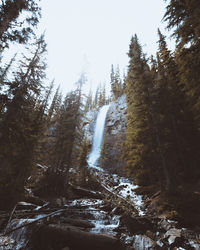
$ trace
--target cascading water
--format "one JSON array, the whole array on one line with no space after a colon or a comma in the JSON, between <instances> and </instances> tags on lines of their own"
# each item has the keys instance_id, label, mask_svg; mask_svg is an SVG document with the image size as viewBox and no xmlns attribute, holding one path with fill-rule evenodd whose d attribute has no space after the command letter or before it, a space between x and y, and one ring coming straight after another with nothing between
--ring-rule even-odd
<instances>
[{"instance_id":1,"label":"cascading water","mask_svg":"<svg viewBox=\"0 0 200 250\"><path fill-rule=\"evenodd\" d=\"M97 170L102 170L101 168L97 167L97 160L99 159L101 151L101 147L104 133L105 122L107 113L109 108L109 105L104 105L100 110L97 117L96 124L95 128L93 141L92 146L92 150L90 154L89 153L88 161L89 167L99 169Z\"/></svg>"}]
</instances>

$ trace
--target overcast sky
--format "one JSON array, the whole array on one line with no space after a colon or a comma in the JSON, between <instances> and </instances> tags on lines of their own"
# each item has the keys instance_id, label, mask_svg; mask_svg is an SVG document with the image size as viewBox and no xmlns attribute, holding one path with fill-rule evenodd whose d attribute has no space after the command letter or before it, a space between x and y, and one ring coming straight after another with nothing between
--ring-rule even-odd
<instances>
[{"instance_id":1,"label":"overcast sky","mask_svg":"<svg viewBox=\"0 0 200 250\"><path fill-rule=\"evenodd\" d=\"M87 88L89 89L91 84L93 90L99 82L109 84L109 79L111 64L115 65L119 64L121 71L126 70L128 63L127 53L129 48L129 43L132 35L137 34L140 41L143 46L143 50L150 55L155 53L157 46L157 28L159 27L166 34L164 28L167 24L161 22L165 11L166 2L159 0L71 0L42 0L42 21L40 27L41 30L46 30L46 38L48 46L48 76L50 79L55 78L56 84L60 84L65 93L71 89L73 84L78 80L79 76L82 72L86 73L88 81Z\"/></svg>"}]
</instances>

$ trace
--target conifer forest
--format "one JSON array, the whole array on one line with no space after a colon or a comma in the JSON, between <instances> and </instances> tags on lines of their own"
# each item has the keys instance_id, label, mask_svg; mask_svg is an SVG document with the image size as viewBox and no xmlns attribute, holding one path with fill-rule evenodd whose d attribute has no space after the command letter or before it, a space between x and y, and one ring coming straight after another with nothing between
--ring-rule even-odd
<instances>
[{"instance_id":1,"label":"conifer forest","mask_svg":"<svg viewBox=\"0 0 200 250\"><path fill-rule=\"evenodd\" d=\"M163 19L166 29L166 35L157 29L157 55L147 55L144 51L138 35L133 33L127 49L129 61L126 71L122 77L119 66L110 65L110 94L105 84L99 84L95 91L84 92L86 77L82 73L72 89L65 94L53 79L49 80L46 75L48 47L44 32L38 35L36 31L41 19L41 11L40 0L5 0L0 2L0 249L45 250L140 249L200 249L200 63L200 0L164 0L166 6ZM23 53L13 54L8 62L13 46L23 46ZM168 45L169 31L176 47L172 51Z\"/></svg>"}]
</instances>

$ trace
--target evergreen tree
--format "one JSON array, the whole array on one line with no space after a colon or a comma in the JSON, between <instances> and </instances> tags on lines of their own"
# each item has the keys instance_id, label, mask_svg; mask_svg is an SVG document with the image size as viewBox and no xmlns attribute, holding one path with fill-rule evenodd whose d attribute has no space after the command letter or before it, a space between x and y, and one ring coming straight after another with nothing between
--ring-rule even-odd
<instances>
[{"instance_id":1,"label":"evergreen tree","mask_svg":"<svg viewBox=\"0 0 200 250\"><path fill-rule=\"evenodd\" d=\"M79 88L78 90L70 92L70 93L66 95L65 99L60 111L60 116L59 116L57 121L55 133L56 139L52 164L52 167L56 169L60 169L68 171L69 167L71 167L73 152L76 146L76 141L79 136L80 118L81 115L80 110L81 105L80 98L80 93Z\"/></svg>"},{"instance_id":2,"label":"evergreen tree","mask_svg":"<svg viewBox=\"0 0 200 250\"><path fill-rule=\"evenodd\" d=\"M85 108L84 109L85 113L92 109L93 99L92 95L92 91L91 88L87 97L86 96L87 100L86 98Z\"/></svg>"},{"instance_id":3,"label":"evergreen tree","mask_svg":"<svg viewBox=\"0 0 200 250\"><path fill-rule=\"evenodd\" d=\"M111 69L110 78L111 90L114 101L115 100L119 97L124 93L123 90L122 81L120 77L120 72L119 67L118 65L115 71L113 66L112 64Z\"/></svg>"},{"instance_id":4,"label":"evergreen tree","mask_svg":"<svg viewBox=\"0 0 200 250\"><path fill-rule=\"evenodd\" d=\"M111 87L111 91L114 98L116 93L116 89L115 76L114 67L112 64L111 66L110 81Z\"/></svg>"},{"instance_id":5,"label":"evergreen tree","mask_svg":"<svg viewBox=\"0 0 200 250\"><path fill-rule=\"evenodd\" d=\"M55 93L51 103L50 107L48 111L48 124L50 125L55 122L56 118L59 114L59 112L61 105L62 100L62 96L60 92L60 86L58 86Z\"/></svg>"},{"instance_id":6,"label":"evergreen tree","mask_svg":"<svg viewBox=\"0 0 200 250\"><path fill-rule=\"evenodd\" d=\"M88 165L87 161L88 151L88 144L85 138L84 138L82 143L81 145L79 157L79 166L82 168L86 167Z\"/></svg>"},{"instance_id":7,"label":"evergreen tree","mask_svg":"<svg viewBox=\"0 0 200 250\"><path fill-rule=\"evenodd\" d=\"M100 84L99 87L99 95L98 106L101 107L105 105L106 103L106 92L105 85L104 83L103 88Z\"/></svg>"},{"instance_id":8,"label":"evergreen tree","mask_svg":"<svg viewBox=\"0 0 200 250\"><path fill-rule=\"evenodd\" d=\"M98 106L99 96L99 85L96 90L94 99L93 104L93 108L96 108Z\"/></svg>"},{"instance_id":9,"label":"evergreen tree","mask_svg":"<svg viewBox=\"0 0 200 250\"><path fill-rule=\"evenodd\" d=\"M0 67L0 100L0 124L1 122L1 118L4 114L6 110L6 106L8 105L9 99L10 98L6 92L5 90L7 90L10 84L9 80L8 79L8 75L15 59L16 55L14 55L14 56L10 61L5 67Z\"/></svg>"},{"instance_id":10,"label":"evergreen tree","mask_svg":"<svg viewBox=\"0 0 200 250\"><path fill-rule=\"evenodd\" d=\"M0 124L1 128L0 141L0 157L1 165L0 170L2 178L0 182L1 188L1 199L5 200L5 204L15 202L23 192L24 184L32 168L35 156L35 151L40 135L43 124L44 112L43 102L41 100L40 96L42 89L43 80L45 77L45 70L46 66L44 62L44 57L46 50L46 45L43 36L35 42L35 50L30 58L25 56L23 62L21 61L19 66L19 70L15 73L14 78L10 83L7 95L11 97L7 105Z\"/></svg>"},{"instance_id":11,"label":"evergreen tree","mask_svg":"<svg viewBox=\"0 0 200 250\"><path fill-rule=\"evenodd\" d=\"M152 103L151 99L152 83L151 74L136 35L131 40L130 49L128 54L130 58L129 67L126 83L127 111L127 128L126 133L125 152L125 156L127 163L127 170L129 175L132 175L139 184L146 185L156 180L156 174L151 176L151 172L156 173L154 169L158 161L157 161L155 149L157 144L156 142L154 125L152 117L151 107Z\"/></svg>"},{"instance_id":12,"label":"evergreen tree","mask_svg":"<svg viewBox=\"0 0 200 250\"><path fill-rule=\"evenodd\" d=\"M123 93L126 88L126 74L124 70L123 74L123 78L122 83Z\"/></svg>"},{"instance_id":13,"label":"evergreen tree","mask_svg":"<svg viewBox=\"0 0 200 250\"><path fill-rule=\"evenodd\" d=\"M38 110L38 119L37 121L39 125L40 123L39 129L40 127L40 137L38 141L36 157L37 162L42 163L40 164L45 164L45 162L46 154L49 154L50 152L46 153L47 148L46 149L48 131L50 124L50 120L48 115L49 113L48 107L49 105L49 100L51 96L53 90L54 84L54 79L50 84L44 91L44 96L37 100L36 105L36 106Z\"/></svg>"},{"instance_id":14,"label":"evergreen tree","mask_svg":"<svg viewBox=\"0 0 200 250\"><path fill-rule=\"evenodd\" d=\"M163 142L165 146L165 153L168 164L169 172L170 170L171 179L174 179L174 183L178 184L178 177L182 176L189 177L189 168L193 167L193 174L195 173L196 163L197 158L196 157L198 145L198 137L197 130L195 127L193 116L188 105L186 96L182 85L180 82L178 67L173 57L167 47L164 37L159 30L159 35L160 39L159 41L158 64L158 71L159 77L157 80L158 91L159 103L159 108L157 112L162 116L162 134Z\"/></svg>"},{"instance_id":15,"label":"evergreen tree","mask_svg":"<svg viewBox=\"0 0 200 250\"><path fill-rule=\"evenodd\" d=\"M0 50L4 47L8 46L9 41L13 42L14 41L21 43L26 43L29 38L32 33L33 35L33 27L34 27L38 24L40 16L40 8L38 5L37 1L33 0L4 0L6 1L1 1L0 8ZM30 14L25 16L25 12ZM22 21L21 19L20 21L19 17L23 17Z\"/></svg>"},{"instance_id":16,"label":"evergreen tree","mask_svg":"<svg viewBox=\"0 0 200 250\"><path fill-rule=\"evenodd\" d=\"M199 44L200 32L200 2L197 0L186 0L182 1L178 0L171 0L168 5L166 9L166 14L165 12L164 20L168 22L168 29L173 29L173 35L177 40L178 46L182 47L188 44L192 45Z\"/></svg>"},{"instance_id":17,"label":"evergreen tree","mask_svg":"<svg viewBox=\"0 0 200 250\"><path fill-rule=\"evenodd\" d=\"M200 65L200 17L200 2L197 0L186 0L182 1L174 0L169 2L166 13L165 12L164 20L168 22L168 29L173 29L173 36L176 37L177 44L176 55L176 60L178 64L181 81L184 86L187 93L189 102L192 106L192 109L199 129L200 131L200 75L199 71Z\"/></svg>"},{"instance_id":18,"label":"evergreen tree","mask_svg":"<svg viewBox=\"0 0 200 250\"><path fill-rule=\"evenodd\" d=\"M86 168L88 164L87 162L88 150L88 144L86 139L84 138L81 144L80 148L79 157L78 156L80 171L81 180L78 181L81 181L83 185L84 184L86 183L87 173L87 168Z\"/></svg>"}]
</instances>

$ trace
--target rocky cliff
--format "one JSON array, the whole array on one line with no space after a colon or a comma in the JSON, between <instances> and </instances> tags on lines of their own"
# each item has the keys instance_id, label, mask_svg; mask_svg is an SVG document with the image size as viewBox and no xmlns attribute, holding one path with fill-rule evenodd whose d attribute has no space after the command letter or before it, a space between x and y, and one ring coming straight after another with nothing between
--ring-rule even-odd
<instances>
[{"instance_id":1,"label":"rocky cliff","mask_svg":"<svg viewBox=\"0 0 200 250\"><path fill-rule=\"evenodd\" d=\"M93 139L94 132L96 120L98 113L98 109L94 108L96 109L89 110L86 114L83 120L83 130L88 143L89 143L89 147L91 148Z\"/></svg>"},{"instance_id":2,"label":"rocky cliff","mask_svg":"<svg viewBox=\"0 0 200 250\"><path fill-rule=\"evenodd\" d=\"M102 157L100 160L101 167L107 169L109 172L118 174L123 175L123 174L125 167L125 162L122 158L123 150L123 144L125 139L126 123L126 108L127 108L125 95L123 95L114 102L111 103L107 115L106 123L105 128L104 139L102 153Z\"/></svg>"}]
</instances>

